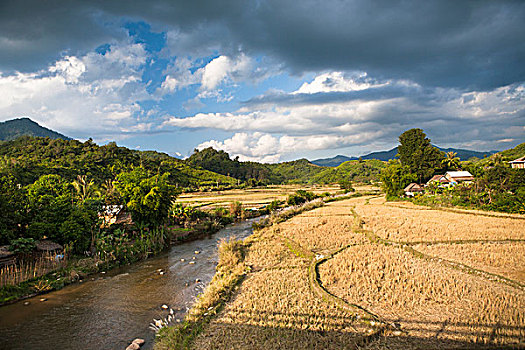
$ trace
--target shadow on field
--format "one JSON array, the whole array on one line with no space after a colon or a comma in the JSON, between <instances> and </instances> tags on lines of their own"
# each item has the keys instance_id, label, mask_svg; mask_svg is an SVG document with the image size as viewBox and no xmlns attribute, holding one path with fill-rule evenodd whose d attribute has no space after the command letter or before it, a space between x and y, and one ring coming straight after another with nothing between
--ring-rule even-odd
<instances>
[{"instance_id":1,"label":"shadow on field","mask_svg":"<svg viewBox=\"0 0 525 350\"><path fill-rule=\"evenodd\" d=\"M360 321L342 317L281 312L264 312L248 311L236 309L232 311L235 316L232 323L214 322L210 330L202 335L199 348L268 349L432 349L512 349L525 348L524 338L525 332L524 328L493 324L481 324L430 322L415 320L394 320L401 325L402 333L391 329L383 330L369 326ZM316 330L307 329L310 324L315 324ZM280 326L268 326L269 323ZM394 321L389 320L392 325Z\"/></svg>"},{"instance_id":2,"label":"shadow on field","mask_svg":"<svg viewBox=\"0 0 525 350\"><path fill-rule=\"evenodd\" d=\"M361 333L353 331L318 331L284 327L275 327L225 323L217 323L207 332L201 336L196 348L231 349L347 349L479 349L522 349L524 344L507 345L497 344L484 344L455 339L430 338L406 335L395 336L386 331L386 334L377 333L370 336L365 336Z\"/></svg>"}]
</instances>

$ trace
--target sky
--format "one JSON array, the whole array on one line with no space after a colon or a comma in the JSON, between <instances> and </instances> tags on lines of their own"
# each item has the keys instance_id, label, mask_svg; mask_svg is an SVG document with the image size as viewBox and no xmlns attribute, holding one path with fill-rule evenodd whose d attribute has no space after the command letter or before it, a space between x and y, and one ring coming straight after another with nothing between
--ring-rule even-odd
<instances>
[{"instance_id":1,"label":"sky","mask_svg":"<svg viewBox=\"0 0 525 350\"><path fill-rule=\"evenodd\" d=\"M411 128L422 128L435 145L484 151L507 149L525 141L525 1L372 0L191 0L104 0L76 1L0 0L0 121L27 116L42 125L79 140L91 138L100 145L114 140L120 145L135 149L156 150L180 157L188 157L196 148L215 147L241 159L273 163L301 158L314 159L338 155L356 156L395 147L400 133Z\"/></svg>"}]
</instances>

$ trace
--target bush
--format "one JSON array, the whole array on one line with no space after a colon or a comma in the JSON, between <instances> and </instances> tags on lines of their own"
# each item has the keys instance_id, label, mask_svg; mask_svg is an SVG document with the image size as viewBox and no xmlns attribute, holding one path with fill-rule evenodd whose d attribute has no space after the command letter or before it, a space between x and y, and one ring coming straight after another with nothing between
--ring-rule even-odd
<instances>
[{"instance_id":1,"label":"bush","mask_svg":"<svg viewBox=\"0 0 525 350\"><path fill-rule=\"evenodd\" d=\"M36 243L34 239L32 238L19 238L13 240L9 248L10 251L17 254L25 254L29 253L35 249L36 247Z\"/></svg>"},{"instance_id":2,"label":"bush","mask_svg":"<svg viewBox=\"0 0 525 350\"><path fill-rule=\"evenodd\" d=\"M238 201L235 201L230 204L230 212L233 217L238 218L242 218L243 216L243 208L242 203Z\"/></svg>"},{"instance_id":3,"label":"bush","mask_svg":"<svg viewBox=\"0 0 525 350\"><path fill-rule=\"evenodd\" d=\"M291 206L298 205L305 203L314 199L318 197L312 192L307 191L303 190L298 190L293 194L289 195L287 200L287 204Z\"/></svg>"}]
</instances>

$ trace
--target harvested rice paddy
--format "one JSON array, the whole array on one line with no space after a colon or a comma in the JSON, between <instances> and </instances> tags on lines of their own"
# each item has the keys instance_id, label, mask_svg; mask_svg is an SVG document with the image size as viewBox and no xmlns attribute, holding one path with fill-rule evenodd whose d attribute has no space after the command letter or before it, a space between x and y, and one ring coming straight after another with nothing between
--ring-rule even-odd
<instances>
[{"instance_id":1,"label":"harvested rice paddy","mask_svg":"<svg viewBox=\"0 0 525 350\"><path fill-rule=\"evenodd\" d=\"M246 275L231 299L192 341L191 346L197 349L362 349L480 348L525 347L525 292L523 275L525 264L525 234L523 216L514 218L491 216L475 212L463 213L386 203L382 197L362 197L330 203L259 231L246 244L244 260Z\"/></svg>"}]
</instances>

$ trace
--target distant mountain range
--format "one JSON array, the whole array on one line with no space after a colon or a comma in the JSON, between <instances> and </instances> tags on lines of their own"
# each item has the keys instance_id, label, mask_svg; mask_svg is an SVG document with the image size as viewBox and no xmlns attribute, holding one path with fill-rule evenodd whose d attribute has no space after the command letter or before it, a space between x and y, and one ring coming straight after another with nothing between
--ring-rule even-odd
<instances>
[{"instance_id":1,"label":"distant mountain range","mask_svg":"<svg viewBox=\"0 0 525 350\"><path fill-rule=\"evenodd\" d=\"M64 135L54 131L41 126L39 124L28 118L24 117L3 122L0 122L0 141L6 141L13 140L23 135L41 137L48 137L52 139L57 139L72 140L72 139Z\"/></svg>"},{"instance_id":2,"label":"distant mountain range","mask_svg":"<svg viewBox=\"0 0 525 350\"><path fill-rule=\"evenodd\" d=\"M491 155L498 152L496 151L492 151L482 152L470 150L450 148L443 148L435 146L444 152L456 152L458 157L462 160L467 160L473 157L476 157L481 159ZM336 167L343 163L347 161L354 160L358 160L359 157L350 157L342 155L338 155L331 158L318 159L310 162L319 166ZM373 152L369 154L361 156L360 158L364 160L369 159L375 159L385 161L389 160L394 159L397 154L397 147L393 148L393 149L386 151Z\"/></svg>"}]
</instances>

